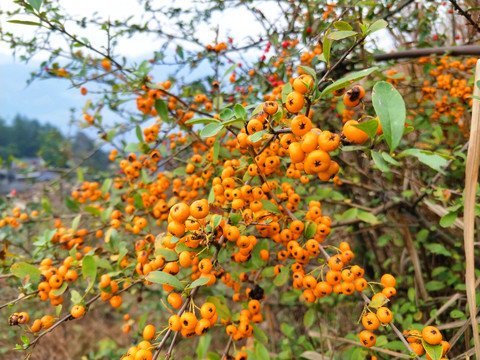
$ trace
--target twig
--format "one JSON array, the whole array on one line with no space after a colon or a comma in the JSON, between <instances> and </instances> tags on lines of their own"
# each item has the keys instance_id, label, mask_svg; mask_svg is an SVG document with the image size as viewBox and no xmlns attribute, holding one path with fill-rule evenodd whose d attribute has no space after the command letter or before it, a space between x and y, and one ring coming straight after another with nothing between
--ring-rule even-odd
<instances>
[{"instance_id":1,"label":"twig","mask_svg":"<svg viewBox=\"0 0 480 360\"><path fill-rule=\"evenodd\" d=\"M449 0L450 2L453 6L462 16L466 18L469 23L473 26L474 26L478 33L479 31L480 33L480 28L477 22L474 21L468 12L464 11L458 4L456 0ZM478 352L477 354L477 359L478 357Z\"/></svg>"},{"instance_id":2,"label":"twig","mask_svg":"<svg viewBox=\"0 0 480 360\"><path fill-rule=\"evenodd\" d=\"M326 334L322 334L315 332L311 331L310 330L309 335L315 337L323 337L331 340L338 341L351 344L358 346L362 345L360 343L350 339L338 337ZM374 351L376 351L402 359L410 359L412 358L408 355L397 352L391 350L385 349L378 347L375 346L368 348Z\"/></svg>"},{"instance_id":3,"label":"twig","mask_svg":"<svg viewBox=\"0 0 480 360\"><path fill-rule=\"evenodd\" d=\"M230 336L227 344L222 354L221 359L222 360L226 360L227 356L231 346L233 343L233 338L234 337Z\"/></svg>"},{"instance_id":4,"label":"twig","mask_svg":"<svg viewBox=\"0 0 480 360\"><path fill-rule=\"evenodd\" d=\"M38 294L39 290L37 290L26 294L24 294L24 296L18 298L2 305L0 305L0 310L10 305L16 304L17 303L28 298L32 295Z\"/></svg>"}]
</instances>

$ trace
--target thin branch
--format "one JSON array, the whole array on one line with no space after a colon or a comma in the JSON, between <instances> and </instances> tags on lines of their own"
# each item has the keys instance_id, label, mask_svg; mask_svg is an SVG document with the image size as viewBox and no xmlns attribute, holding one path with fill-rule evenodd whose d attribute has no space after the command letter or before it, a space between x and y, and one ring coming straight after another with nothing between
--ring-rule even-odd
<instances>
[{"instance_id":1,"label":"thin branch","mask_svg":"<svg viewBox=\"0 0 480 360\"><path fill-rule=\"evenodd\" d=\"M469 23L478 31L476 32L480 32L480 28L477 22L474 21L468 12L464 11L458 4L456 0L449 0L450 2L453 6L462 16L466 18Z\"/></svg>"}]
</instances>

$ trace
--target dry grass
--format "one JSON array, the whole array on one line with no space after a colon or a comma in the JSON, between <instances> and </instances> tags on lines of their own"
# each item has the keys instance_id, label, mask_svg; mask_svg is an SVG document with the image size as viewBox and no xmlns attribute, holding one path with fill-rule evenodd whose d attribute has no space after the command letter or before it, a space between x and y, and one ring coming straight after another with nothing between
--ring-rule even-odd
<instances>
[{"instance_id":1,"label":"dry grass","mask_svg":"<svg viewBox=\"0 0 480 360\"><path fill-rule=\"evenodd\" d=\"M104 309L94 309L84 318L66 323L57 328L51 333L43 337L33 351L30 360L55 360L84 359L91 358L87 355L92 351L97 352L103 347L118 350L126 349L131 346L132 342L131 336L122 332L121 327L123 323L109 315L105 315ZM18 351L13 349L15 343L20 343L21 331L15 331L16 336L12 338L4 320L4 316L1 316L2 320L0 335L0 349L12 349L0 355L0 360L18 360L24 358L27 354L27 352Z\"/></svg>"}]
</instances>

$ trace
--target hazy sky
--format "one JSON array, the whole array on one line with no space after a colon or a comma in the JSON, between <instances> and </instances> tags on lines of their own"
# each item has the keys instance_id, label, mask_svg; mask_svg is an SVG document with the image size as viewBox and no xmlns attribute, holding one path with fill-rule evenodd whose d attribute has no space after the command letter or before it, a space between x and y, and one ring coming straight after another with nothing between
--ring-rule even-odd
<instances>
[{"instance_id":1,"label":"hazy sky","mask_svg":"<svg viewBox=\"0 0 480 360\"><path fill-rule=\"evenodd\" d=\"M47 54L39 54L27 64L13 58L11 50L7 44L0 42L0 116L8 121L18 114L37 119L42 122L49 122L57 126L65 133L75 133L76 129L68 126L71 116L70 108L82 109L86 98L79 94L78 89L71 88L69 81L64 79L37 80L27 87L26 81L29 77L30 72L37 70L41 61L46 58ZM211 22L198 28L197 36L206 43L213 43L215 35L214 29L218 25L224 38L219 40L226 40L227 35L237 36L236 39L246 39L247 36L259 34L262 30L261 25L254 22L251 14L237 9L228 11L221 16L214 14ZM83 0L61 2L68 14L79 17L90 16L95 10L99 14L104 14L111 19L124 19L133 14L142 14L142 7L134 0ZM116 54L126 56L131 63L151 58L153 53L152 38L140 34L130 39L122 38L115 50ZM26 15L16 15L10 18L5 15L0 15L0 23L4 30L27 36L33 34L35 27L9 23L5 20L35 20ZM81 29L72 24L67 24L67 28L78 35L87 37L95 47L100 47L106 44L105 33L92 28ZM175 73L174 68L163 67L155 71L157 81L167 80L167 75ZM1 10L13 10L17 6L10 0L2 0ZM175 6L190 6L192 2L188 0L174 1ZM57 46L65 46L65 42L59 38L53 37L52 42ZM104 113L104 121L113 122L112 114ZM156 3L169 4L163 0ZM81 112L77 111L77 116L81 116ZM260 7L266 5L259 2ZM168 31L168 21L165 25ZM96 135L91 130L90 135Z\"/></svg>"},{"instance_id":2,"label":"hazy sky","mask_svg":"<svg viewBox=\"0 0 480 360\"><path fill-rule=\"evenodd\" d=\"M31 118L56 125L65 133L75 133L76 129L69 128L70 108L82 109L86 98L80 95L78 89L71 88L70 81L63 79L38 80L27 86L26 81L29 77L30 72L38 69L40 62L46 58L46 54L40 54L27 64L13 58L8 44L0 42L0 116L4 119L11 120L17 113ZM214 13L210 22L197 28L197 35L204 44L213 43L215 35L215 27L219 26L221 37L220 41L225 41L228 36L232 36L237 44L247 41L248 37L263 33L263 28L246 9L234 9L221 13ZM142 14L142 6L133 0L93 0L71 1L60 1L69 15L81 17L90 17L94 11L112 19L124 19L133 14ZM153 39L143 34L130 39L122 38L115 50L117 54L126 56L130 63L152 58L152 52L155 48ZM5 15L0 15L0 24L4 30L28 36L34 32L35 27L9 23L5 20L35 20L26 15L19 15L9 18ZM65 25L69 31L88 38L94 46L100 47L106 44L105 33L92 28L82 29L68 23ZM271 16L273 22L279 16L278 23L282 20L279 10L272 7L272 1L257 1L254 5ZM156 81L164 81L168 74L175 74L175 70L163 67L154 72ZM10 0L1 0L1 10L14 10L17 6ZM192 0L172 0L176 7L192 7ZM65 42L60 37L52 37L52 43L56 46L66 46ZM114 115L104 112L104 120L108 123L116 122ZM204 74L208 69L200 68L197 72ZM169 4L164 0L158 0L157 4ZM166 18L164 27L168 30L168 21ZM77 110L77 117L81 116L81 112ZM96 133L89 131L90 136Z\"/></svg>"}]
</instances>

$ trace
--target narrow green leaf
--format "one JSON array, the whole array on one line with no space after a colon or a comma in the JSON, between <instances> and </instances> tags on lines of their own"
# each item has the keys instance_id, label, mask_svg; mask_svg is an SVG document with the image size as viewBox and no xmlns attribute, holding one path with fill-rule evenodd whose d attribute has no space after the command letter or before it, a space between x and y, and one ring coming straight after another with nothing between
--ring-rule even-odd
<instances>
[{"instance_id":1,"label":"narrow green leaf","mask_svg":"<svg viewBox=\"0 0 480 360\"><path fill-rule=\"evenodd\" d=\"M357 32L353 31L335 31L337 32L333 32L328 35L328 38L332 40L339 40L354 36L358 34Z\"/></svg>"},{"instance_id":2,"label":"narrow green leaf","mask_svg":"<svg viewBox=\"0 0 480 360\"><path fill-rule=\"evenodd\" d=\"M129 143L125 146L124 151L128 153L131 152L137 153L142 151L141 150L139 144L140 143Z\"/></svg>"},{"instance_id":3,"label":"narrow green leaf","mask_svg":"<svg viewBox=\"0 0 480 360\"><path fill-rule=\"evenodd\" d=\"M82 215L80 214L78 214L74 219L72 222L72 227L73 231L76 231L80 222Z\"/></svg>"},{"instance_id":4,"label":"narrow green leaf","mask_svg":"<svg viewBox=\"0 0 480 360\"><path fill-rule=\"evenodd\" d=\"M37 26L42 26L42 24L40 23L30 21L12 20L7 20L7 22L18 24L26 25Z\"/></svg>"},{"instance_id":5,"label":"narrow green leaf","mask_svg":"<svg viewBox=\"0 0 480 360\"><path fill-rule=\"evenodd\" d=\"M372 100L373 105L381 124L386 141L391 151L393 151L399 144L402 137L405 124L406 114L405 104L402 96L393 86L393 85L385 81L381 81L376 83L373 89Z\"/></svg>"},{"instance_id":6,"label":"narrow green leaf","mask_svg":"<svg viewBox=\"0 0 480 360\"><path fill-rule=\"evenodd\" d=\"M391 155L386 152L382 152L381 154L384 160L389 163L395 166L401 166L402 164L402 163L394 159Z\"/></svg>"},{"instance_id":7,"label":"narrow green leaf","mask_svg":"<svg viewBox=\"0 0 480 360\"><path fill-rule=\"evenodd\" d=\"M380 153L377 152L372 150L371 154L374 162L378 169L383 172L386 173L390 172L389 166Z\"/></svg>"},{"instance_id":8,"label":"narrow green leaf","mask_svg":"<svg viewBox=\"0 0 480 360\"><path fill-rule=\"evenodd\" d=\"M237 103L236 105L235 103L234 109L235 117L238 119L246 119L247 117L247 113L243 105Z\"/></svg>"},{"instance_id":9,"label":"narrow green leaf","mask_svg":"<svg viewBox=\"0 0 480 360\"><path fill-rule=\"evenodd\" d=\"M86 255L82 260L82 268L83 278L85 279L90 278L88 287L87 288L86 293L87 293L92 289L95 282L97 271L97 267L95 259L92 255Z\"/></svg>"},{"instance_id":10,"label":"narrow green leaf","mask_svg":"<svg viewBox=\"0 0 480 360\"><path fill-rule=\"evenodd\" d=\"M209 280L209 278L207 277L202 277L194 281L190 284L188 285L186 289L192 289L199 286L205 285Z\"/></svg>"},{"instance_id":11,"label":"narrow green leaf","mask_svg":"<svg viewBox=\"0 0 480 360\"><path fill-rule=\"evenodd\" d=\"M320 95L322 97L333 92L334 91L348 86L352 83L361 79L369 75L378 70L378 67L370 67L372 68L365 69L361 71L350 74L343 78L335 82L324 89Z\"/></svg>"},{"instance_id":12,"label":"narrow green leaf","mask_svg":"<svg viewBox=\"0 0 480 360\"><path fill-rule=\"evenodd\" d=\"M164 284L172 286L178 289L182 289L183 291L184 287L183 284L174 276L165 272L157 270L149 273L146 278L149 281L159 284Z\"/></svg>"},{"instance_id":13,"label":"narrow green leaf","mask_svg":"<svg viewBox=\"0 0 480 360\"><path fill-rule=\"evenodd\" d=\"M163 121L168 122L169 122L168 112L168 108L165 102L161 99L156 99L155 102L154 106L157 112L157 114Z\"/></svg>"},{"instance_id":14,"label":"narrow green leaf","mask_svg":"<svg viewBox=\"0 0 480 360\"><path fill-rule=\"evenodd\" d=\"M224 79L228 74L229 74L234 71L237 66L238 68L238 63L235 63L231 65L225 72L223 76Z\"/></svg>"},{"instance_id":15,"label":"narrow green leaf","mask_svg":"<svg viewBox=\"0 0 480 360\"><path fill-rule=\"evenodd\" d=\"M52 294L56 296L59 296L63 294L67 288L68 287L68 283L65 281L63 281L62 285L58 288L54 290L52 290Z\"/></svg>"},{"instance_id":16,"label":"narrow green leaf","mask_svg":"<svg viewBox=\"0 0 480 360\"><path fill-rule=\"evenodd\" d=\"M329 63L330 58L330 54L332 42L328 37L331 31L331 29L330 28L325 35L323 40L322 51L323 49L322 54L324 57L326 64L327 62L327 67L330 67L330 61Z\"/></svg>"},{"instance_id":17,"label":"narrow green leaf","mask_svg":"<svg viewBox=\"0 0 480 360\"><path fill-rule=\"evenodd\" d=\"M200 136L203 138L206 138L211 137L216 135L223 129L224 125L220 123L209 123L211 124L207 124L200 132Z\"/></svg>"},{"instance_id":18,"label":"narrow green leaf","mask_svg":"<svg viewBox=\"0 0 480 360\"><path fill-rule=\"evenodd\" d=\"M220 150L220 143L217 141L216 141L213 146L213 164L216 164L217 162Z\"/></svg>"},{"instance_id":19,"label":"narrow green leaf","mask_svg":"<svg viewBox=\"0 0 480 360\"><path fill-rule=\"evenodd\" d=\"M139 141L143 143L145 142L144 139L142 131L140 127L140 126L137 125L136 128L136 135Z\"/></svg>"},{"instance_id":20,"label":"narrow green leaf","mask_svg":"<svg viewBox=\"0 0 480 360\"><path fill-rule=\"evenodd\" d=\"M217 119L211 118L199 118L197 119L191 119L185 122L185 124L189 125L200 124L216 123L220 123L221 122Z\"/></svg>"}]
</instances>

